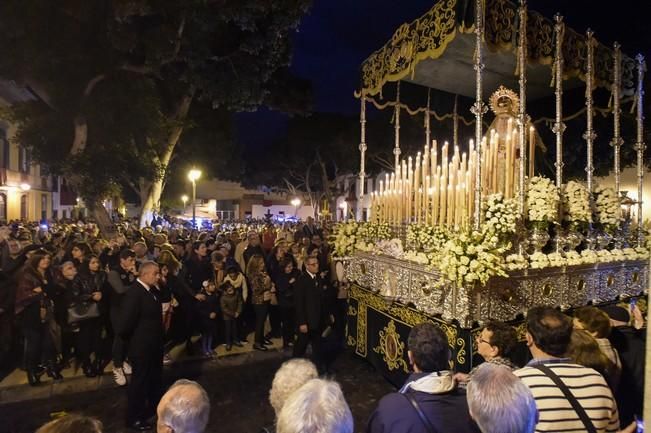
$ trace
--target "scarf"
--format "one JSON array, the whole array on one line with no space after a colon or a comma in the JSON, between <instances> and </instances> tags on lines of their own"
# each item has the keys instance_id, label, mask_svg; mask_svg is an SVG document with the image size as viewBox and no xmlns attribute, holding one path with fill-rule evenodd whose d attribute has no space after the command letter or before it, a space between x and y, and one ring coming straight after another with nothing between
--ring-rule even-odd
<instances>
[{"instance_id":1,"label":"scarf","mask_svg":"<svg viewBox=\"0 0 651 433\"><path fill-rule=\"evenodd\" d=\"M405 393L408 389L412 389L415 391L423 392L431 394L442 394L453 390L456 385L451 371L442 371L440 372L433 372L407 383L401 388L400 393Z\"/></svg>"},{"instance_id":2,"label":"scarf","mask_svg":"<svg viewBox=\"0 0 651 433\"><path fill-rule=\"evenodd\" d=\"M224 278L223 283L228 282L232 284L236 289L241 287L243 301L246 302L248 295L248 289L246 281L243 274L240 271L235 279L231 279L230 275L228 275Z\"/></svg>"}]
</instances>

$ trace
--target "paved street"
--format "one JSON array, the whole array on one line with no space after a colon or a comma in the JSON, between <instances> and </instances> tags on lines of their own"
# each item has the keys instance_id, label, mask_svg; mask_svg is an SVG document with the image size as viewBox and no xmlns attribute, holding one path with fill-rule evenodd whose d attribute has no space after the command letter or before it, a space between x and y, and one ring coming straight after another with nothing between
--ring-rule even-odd
<instances>
[{"instance_id":1,"label":"paved street","mask_svg":"<svg viewBox=\"0 0 651 433\"><path fill-rule=\"evenodd\" d=\"M209 361L186 361L165 369L165 384L169 385L178 378L183 377L196 380L206 388L210 396L212 409L208 432L226 432L233 433L246 432L257 433L262 426L270 424L273 420L273 411L268 402L268 393L274 373L289 353L276 350L265 353L250 352ZM61 411L78 412L97 417L104 423L105 432L129 432L124 426L124 417L126 410L126 389L102 385L98 386L95 379L77 378L54 386L67 386L67 391L48 398L46 394L42 394L40 399L4 404L0 404L0 433L31 433L39 426ZM366 420L380 397L393 389L386 381L375 373L367 363L349 353L343 353L335 363L336 374L335 379L340 382L355 419L356 431L362 431Z\"/></svg>"}]
</instances>

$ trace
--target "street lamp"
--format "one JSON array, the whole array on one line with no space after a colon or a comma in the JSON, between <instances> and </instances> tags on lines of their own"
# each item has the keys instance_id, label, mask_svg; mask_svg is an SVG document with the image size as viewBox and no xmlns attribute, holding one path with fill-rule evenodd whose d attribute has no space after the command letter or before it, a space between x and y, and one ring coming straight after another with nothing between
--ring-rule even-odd
<instances>
[{"instance_id":1,"label":"street lamp","mask_svg":"<svg viewBox=\"0 0 651 433\"><path fill-rule=\"evenodd\" d=\"M295 212L294 217L298 216L297 215L297 210L298 208L301 204L301 200L298 198L293 198L290 203L295 207Z\"/></svg>"},{"instance_id":2,"label":"street lamp","mask_svg":"<svg viewBox=\"0 0 651 433\"><path fill-rule=\"evenodd\" d=\"M21 183L20 185L20 189L23 191L27 191L31 189L31 185L27 183Z\"/></svg>"},{"instance_id":3,"label":"street lamp","mask_svg":"<svg viewBox=\"0 0 651 433\"><path fill-rule=\"evenodd\" d=\"M193 228L196 228L196 181L201 177L201 171L193 167L188 173L188 178L192 184L192 224Z\"/></svg>"},{"instance_id":4,"label":"street lamp","mask_svg":"<svg viewBox=\"0 0 651 433\"><path fill-rule=\"evenodd\" d=\"M185 213L186 205L188 200L188 196L184 194L184 195L181 196L181 199L183 203L183 214Z\"/></svg>"}]
</instances>

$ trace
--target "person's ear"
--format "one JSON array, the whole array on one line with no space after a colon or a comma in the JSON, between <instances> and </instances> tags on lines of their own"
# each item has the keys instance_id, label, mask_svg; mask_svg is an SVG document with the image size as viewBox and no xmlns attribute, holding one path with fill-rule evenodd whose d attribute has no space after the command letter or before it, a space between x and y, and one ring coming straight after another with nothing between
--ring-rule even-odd
<instances>
[{"instance_id":1,"label":"person's ear","mask_svg":"<svg viewBox=\"0 0 651 433\"><path fill-rule=\"evenodd\" d=\"M532 347L534 343L533 336L532 338L531 334L527 331L525 335L526 341L527 348L528 347Z\"/></svg>"}]
</instances>

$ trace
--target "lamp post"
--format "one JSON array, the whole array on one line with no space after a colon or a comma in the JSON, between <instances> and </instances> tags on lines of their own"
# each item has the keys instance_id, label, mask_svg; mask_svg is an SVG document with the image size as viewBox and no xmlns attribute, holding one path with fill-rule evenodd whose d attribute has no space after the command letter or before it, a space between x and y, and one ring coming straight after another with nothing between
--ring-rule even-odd
<instances>
[{"instance_id":1,"label":"lamp post","mask_svg":"<svg viewBox=\"0 0 651 433\"><path fill-rule=\"evenodd\" d=\"M188 178L192 184L192 224L193 228L196 228L196 181L201 177L201 171L193 167L188 173Z\"/></svg>"},{"instance_id":2,"label":"lamp post","mask_svg":"<svg viewBox=\"0 0 651 433\"><path fill-rule=\"evenodd\" d=\"M188 196L184 194L184 195L181 196L181 199L183 203L183 209L182 214L184 214L186 209L186 205L188 200Z\"/></svg>"},{"instance_id":3,"label":"lamp post","mask_svg":"<svg viewBox=\"0 0 651 433\"><path fill-rule=\"evenodd\" d=\"M295 211L294 216L295 218L297 215L297 210L298 208L301 204L301 200L298 198L293 198L290 203L295 207Z\"/></svg>"}]
</instances>

